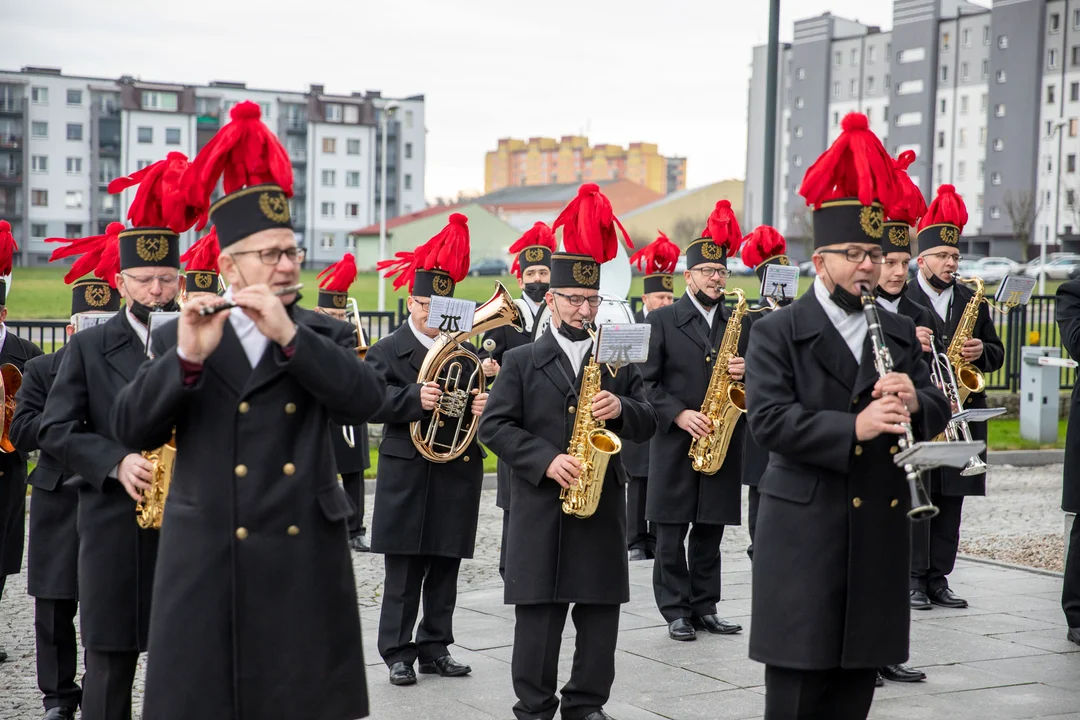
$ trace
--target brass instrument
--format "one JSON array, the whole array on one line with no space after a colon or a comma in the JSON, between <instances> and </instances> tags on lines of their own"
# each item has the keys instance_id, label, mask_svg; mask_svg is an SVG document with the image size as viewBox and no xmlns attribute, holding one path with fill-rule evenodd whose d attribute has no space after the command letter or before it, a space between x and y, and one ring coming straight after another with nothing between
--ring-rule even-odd
<instances>
[{"instance_id":1,"label":"brass instrument","mask_svg":"<svg viewBox=\"0 0 1080 720\"><path fill-rule=\"evenodd\" d=\"M153 451L144 451L141 455L152 463L152 476L149 489L144 490L142 499L136 506L137 522L142 529L160 529L165 505L175 468L176 452L175 430L173 436L166 444Z\"/></svg>"},{"instance_id":2,"label":"brass instrument","mask_svg":"<svg viewBox=\"0 0 1080 720\"><path fill-rule=\"evenodd\" d=\"M747 311L747 302L743 290L737 289L723 291L725 295L735 295L737 303L728 320L723 338L716 355L712 373L700 412L707 416L710 422L709 434L693 440L688 455L692 459L693 470L708 475L715 474L723 465L737 421L746 411L745 389L743 383L732 380L728 368L729 360L737 356L742 320Z\"/></svg>"},{"instance_id":3,"label":"brass instrument","mask_svg":"<svg viewBox=\"0 0 1080 720\"><path fill-rule=\"evenodd\" d=\"M420 421L410 423L410 433L413 443L421 455L430 462L443 463L454 460L464 453L475 437L479 419L470 412L470 395L486 391L487 379L478 356L461 345L462 341L500 326L509 325L519 332L525 330L521 314L506 288L497 281L494 295L475 310L472 330L441 334L427 353L420 369L417 382L422 385L429 382L438 383L442 393L427 425ZM453 437L450 442L436 440L439 429L452 423ZM465 363L471 363L473 370L469 370Z\"/></svg>"},{"instance_id":4,"label":"brass instrument","mask_svg":"<svg viewBox=\"0 0 1080 720\"><path fill-rule=\"evenodd\" d=\"M594 419L591 409L594 397L601 390L601 373L599 365L593 355L584 368L574 425L567 452L580 462L580 473L577 479L577 484L561 490L562 512L580 518L590 518L597 510L607 469L610 459L621 451L622 441L611 431L604 428L604 421Z\"/></svg>"},{"instance_id":5,"label":"brass instrument","mask_svg":"<svg viewBox=\"0 0 1080 720\"><path fill-rule=\"evenodd\" d=\"M931 351L930 377L932 382L944 393L950 404L950 412L954 417L963 410L957 383L949 358L945 354L938 351L932 332L930 337ZM969 424L966 420L956 421L951 419L944 432L934 439L935 441L956 442L972 442ZM986 473L987 466L978 455L974 455L960 472L961 476L971 476Z\"/></svg>"},{"instance_id":6,"label":"brass instrument","mask_svg":"<svg viewBox=\"0 0 1080 720\"><path fill-rule=\"evenodd\" d=\"M356 350L358 357L363 360L366 356L369 345L362 327L360 323L360 315L356 298L348 297L345 315L345 320L354 326L357 337L358 344Z\"/></svg>"},{"instance_id":7,"label":"brass instrument","mask_svg":"<svg viewBox=\"0 0 1080 720\"><path fill-rule=\"evenodd\" d=\"M0 366L0 395L3 401L3 416L2 435L0 435L0 452L7 454L17 452L9 436L10 428L16 408L16 394L21 386L22 378L22 373L16 366L10 363Z\"/></svg>"},{"instance_id":8,"label":"brass instrument","mask_svg":"<svg viewBox=\"0 0 1080 720\"><path fill-rule=\"evenodd\" d=\"M871 339L874 363L880 378L893 371L893 362L882 331L876 302L871 291L863 288L861 295L863 310L868 326L868 334ZM913 520L929 519L939 514L939 509L933 505L921 479L919 472L914 465L908 463L903 466L909 490L911 508L907 514ZM910 423L903 423L904 435L899 437L898 444L902 451L911 448L915 443Z\"/></svg>"},{"instance_id":9,"label":"brass instrument","mask_svg":"<svg viewBox=\"0 0 1080 720\"><path fill-rule=\"evenodd\" d=\"M962 357L962 350L964 343L972 338L980 304L985 301L984 284L982 279L976 277L968 278L955 277L957 282L972 283L976 286L975 293L967 305L947 350L946 355L953 368L959 395L959 401L961 408L970 394L983 392L985 388L985 378L980 370Z\"/></svg>"}]
</instances>

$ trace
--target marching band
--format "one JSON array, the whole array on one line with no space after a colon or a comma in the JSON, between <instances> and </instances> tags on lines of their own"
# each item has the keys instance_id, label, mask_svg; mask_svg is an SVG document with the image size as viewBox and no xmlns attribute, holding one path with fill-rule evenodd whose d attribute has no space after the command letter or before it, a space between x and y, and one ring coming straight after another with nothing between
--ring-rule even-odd
<instances>
[{"instance_id":1,"label":"marching band","mask_svg":"<svg viewBox=\"0 0 1080 720\"><path fill-rule=\"evenodd\" d=\"M460 562L475 554L487 452L498 456L496 503L503 513L499 569L516 624L510 670L517 719L608 720L621 608L630 599L629 562L652 559L653 597L672 641L743 631L722 617L721 546L725 526L740 525L746 484L753 586L749 657L765 665L766 720L866 718L880 678L915 683L926 675L907 667L911 610L967 606L947 584L957 554L963 497L986 494L984 454L960 468L915 459L936 439L956 440L954 415L986 404L983 376L1001 367L1004 353L982 291L957 275L966 208L951 186L942 186L929 208L907 174L914 153L892 159L859 113L846 116L840 136L806 173L800 192L812 208L814 281L805 293L766 291L768 275L790 264L784 237L768 226L744 237L729 202L720 198L698 237L681 249L663 234L637 252L598 185L585 184L551 226L539 221L509 248L520 298L499 285L464 330L447 327L438 314L470 271L469 219L455 212L432 239L377 266L408 294L404 322L368 347L350 291L358 272L352 253L321 272L316 310L299 307L303 253L292 230L292 165L254 102L233 107L230 121L192 161L177 153L109 186L112 193L138 185L126 226L113 222L102 235L60 242L51 260L74 257L69 342L50 354L2 328L0 347L7 427L0 443L0 586L22 566L26 482L31 486L27 590L35 599L37 670L46 720L129 720L139 655L149 649L143 718L151 720L277 717L352 720L370 711L351 551L382 553L385 571L376 645L393 686L415 685L418 673L460 678L473 670L451 656ZM605 286L602 271L632 264L645 274L641 309L631 316L623 293ZM630 362L605 353L605 328L624 315L648 352ZM1062 605L1080 644L1080 540L1075 526ZM370 542L363 522L369 422L381 425ZM763 286L757 299L729 285L728 263L738 252ZM569 681L558 689L560 650L568 614L577 632ZM1059 321L1073 324L1079 291L1063 285ZM10 275L13 238L1 221L0 275ZM925 482L927 521L908 518ZM181 256L181 233L212 228ZM87 673L76 678L78 613ZM682 255L686 293L674 297L675 271ZM963 439L986 442L985 424L974 422ZM0 279L0 324L6 317L6 284ZM27 457L40 451L29 479Z\"/></svg>"}]
</instances>

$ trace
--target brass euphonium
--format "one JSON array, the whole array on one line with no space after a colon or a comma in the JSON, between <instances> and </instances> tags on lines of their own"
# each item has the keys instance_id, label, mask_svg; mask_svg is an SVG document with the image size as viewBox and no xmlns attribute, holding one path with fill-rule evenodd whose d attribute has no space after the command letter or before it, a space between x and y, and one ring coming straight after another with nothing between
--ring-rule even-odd
<instances>
[{"instance_id":1,"label":"brass euphonium","mask_svg":"<svg viewBox=\"0 0 1080 720\"><path fill-rule=\"evenodd\" d=\"M470 337L482 334L496 327L509 325L519 332L525 331L519 310L505 287L497 281L494 295L475 310L472 330L441 334L427 353L420 369L417 382L422 385L429 382L436 382L443 391L429 420L410 423L410 432L413 443L421 455L430 462L443 463L451 461L462 455L474 440L479 418L471 414L469 396L486 391L487 377L482 368L480 358L461 344ZM451 441L436 439L439 430L453 424Z\"/></svg>"},{"instance_id":2,"label":"brass euphonium","mask_svg":"<svg viewBox=\"0 0 1080 720\"><path fill-rule=\"evenodd\" d=\"M979 307L984 300L984 281L976 277L969 278L955 277L957 282L976 285L975 292L966 307L948 348L946 354L953 368L961 409L969 394L984 392L985 386L985 378L980 370L962 357L962 348L966 341L972 338L978 315Z\"/></svg>"},{"instance_id":3,"label":"brass euphonium","mask_svg":"<svg viewBox=\"0 0 1080 720\"><path fill-rule=\"evenodd\" d=\"M2 409L3 417L0 421L0 453L10 454L15 453L16 449L10 439L9 434L11 425L16 407L16 396L22 382L22 373L14 364L6 363L0 367L0 401L2 401Z\"/></svg>"}]
</instances>

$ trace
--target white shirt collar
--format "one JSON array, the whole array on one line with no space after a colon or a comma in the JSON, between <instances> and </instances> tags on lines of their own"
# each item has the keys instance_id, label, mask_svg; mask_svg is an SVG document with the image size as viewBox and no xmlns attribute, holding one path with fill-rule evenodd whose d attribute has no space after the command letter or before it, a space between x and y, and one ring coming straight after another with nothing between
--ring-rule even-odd
<instances>
[{"instance_id":1,"label":"white shirt collar","mask_svg":"<svg viewBox=\"0 0 1080 720\"><path fill-rule=\"evenodd\" d=\"M697 299L692 291L688 287L687 294L692 302L705 319L708 326L711 328L715 311L719 304L715 305L710 309L706 309Z\"/></svg>"},{"instance_id":2,"label":"white shirt collar","mask_svg":"<svg viewBox=\"0 0 1080 720\"><path fill-rule=\"evenodd\" d=\"M555 327L554 322L548 327L548 332L552 333L556 341L570 362L573 370L575 378L580 372L580 370L585 358L591 350L593 345L592 339L577 342L573 342L559 333Z\"/></svg>"},{"instance_id":3,"label":"white shirt collar","mask_svg":"<svg viewBox=\"0 0 1080 720\"><path fill-rule=\"evenodd\" d=\"M813 286L816 297L830 321L843 338L855 358L857 363L861 361L863 345L867 332L866 320L861 313L849 314L831 300L830 293L820 276L815 279Z\"/></svg>"},{"instance_id":4,"label":"white shirt collar","mask_svg":"<svg viewBox=\"0 0 1080 720\"><path fill-rule=\"evenodd\" d=\"M953 287L951 286L944 291L940 292L934 288L925 278L921 272L917 272L917 279L921 288L930 300L935 312L943 321L947 321L948 310L953 297Z\"/></svg>"},{"instance_id":5,"label":"white shirt collar","mask_svg":"<svg viewBox=\"0 0 1080 720\"><path fill-rule=\"evenodd\" d=\"M0 323L0 353L2 353L3 348L5 344L8 333L6 323Z\"/></svg>"},{"instance_id":6,"label":"white shirt collar","mask_svg":"<svg viewBox=\"0 0 1080 720\"><path fill-rule=\"evenodd\" d=\"M130 325L136 332L141 342L141 348L145 351L148 340L148 328L135 318L130 309L126 304L125 306L125 315Z\"/></svg>"},{"instance_id":7,"label":"white shirt collar","mask_svg":"<svg viewBox=\"0 0 1080 720\"><path fill-rule=\"evenodd\" d=\"M259 331L255 322L245 314L242 308L237 307L230 310L229 321L241 344L251 367L255 368L259 363L269 344L269 340ZM231 285L223 295L224 299L231 300L233 295Z\"/></svg>"},{"instance_id":8,"label":"white shirt collar","mask_svg":"<svg viewBox=\"0 0 1080 720\"><path fill-rule=\"evenodd\" d=\"M415 325L411 316L408 319L408 326L416 338L425 349L431 349L434 345L434 339L422 333Z\"/></svg>"},{"instance_id":9,"label":"white shirt collar","mask_svg":"<svg viewBox=\"0 0 1080 720\"><path fill-rule=\"evenodd\" d=\"M897 297L894 301L880 296L879 295L876 299L879 306L893 313L898 313L898 307L901 297Z\"/></svg>"},{"instance_id":10,"label":"white shirt collar","mask_svg":"<svg viewBox=\"0 0 1080 720\"><path fill-rule=\"evenodd\" d=\"M530 298L522 292L521 298L527 305L530 309L534 317L539 310L540 304L535 302Z\"/></svg>"}]
</instances>

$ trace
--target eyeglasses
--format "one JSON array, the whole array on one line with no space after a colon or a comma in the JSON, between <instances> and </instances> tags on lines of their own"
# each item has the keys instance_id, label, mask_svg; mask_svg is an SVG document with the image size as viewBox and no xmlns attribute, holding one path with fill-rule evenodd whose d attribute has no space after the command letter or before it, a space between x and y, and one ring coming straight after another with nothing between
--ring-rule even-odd
<instances>
[{"instance_id":1,"label":"eyeglasses","mask_svg":"<svg viewBox=\"0 0 1080 720\"><path fill-rule=\"evenodd\" d=\"M178 284L179 278L179 274L140 276L130 274L122 271L121 275L128 279L137 286L142 287L149 287L154 281L158 281L163 286L172 286Z\"/></svg>"},{"instance_id":2,"label":"eyeglasses","mask_svg":"<svg viewBox=\"0 0 1080 720\"><path fill-rule=\"evenodd\" d=\"M564 298L574 307L581 307L586 301L591 308L597 308L603 302L603 298L599 295L586 296L580 295L569 295L556 291L552 291L554 295Z\"/></svg>"},{"instance_id":3,"label":"eyeglasses","mask_svg":"<svg viewBox=\"0 0 1080 720\"><path fill-rule=\"evenodd\" d=\"M869 250L856 247L850 247L842 250L838 249L832 250L824 249L816 251L821 254L835 254L842 255L850 262L858 264L862 263L868 256L872 264L880 265L885 263L885 254L881 248L876 248Z\"/></svg>"},{"instance_id":4,"label":"eyeglasses","mask_svg":"<svg viewBox=\"0 0 1080 720\"><path fill-rule=\"evenodd\" d=\"M691 272L697 273L705 279L710 279L715 276L722 279L730 278L730 271L725 268L702 267L696 268L691 268Z\"/></svg>"},{"instance_id":5,"label":"eyeglasses","mask_svg":"<svg viewBox=\"0 0 1080 720\"><path fill-rule=\"evenodd\" d=\"M412 302L418 305L423 311L427 312L431 304L430 300L426 302L419 300L415 298L412 298Z\"/></svg>"},{"instance_id":6,"label":"eyeglasses","mask_svg":"<svg viewBox=\"0 0 1080 720\"><path fill-rule=\"evenodd\" d=\"M295 246L286 249L276 248L269 248L261 250L243 251L228 253L234 257L247 254L258 254L259 258L263 264L273 266L279 263L283 254L293 263L303 263L307 252L303 249Z\"/></svg>"},{"instance_id":7,"label":"eyeglasses","mask_svg":"<svg viewBox=\"0 0 1080 720\"><path fill-rule=\"evenodd\" d=\"M958 263L963 260L963 255L956 255L946 252L937 252L935 253L927 253L922 256L923 258L933 257L942 262L946 262L949 260L953 260Z\"/></svg>"}]
</instances>

